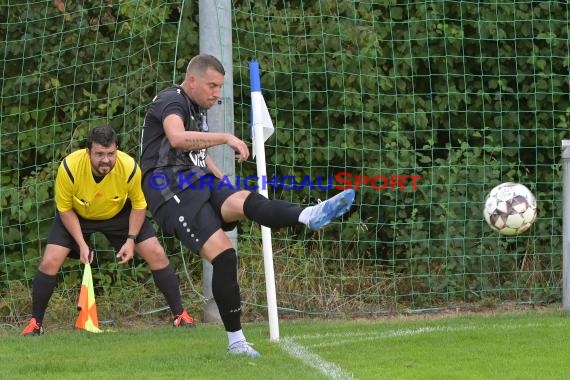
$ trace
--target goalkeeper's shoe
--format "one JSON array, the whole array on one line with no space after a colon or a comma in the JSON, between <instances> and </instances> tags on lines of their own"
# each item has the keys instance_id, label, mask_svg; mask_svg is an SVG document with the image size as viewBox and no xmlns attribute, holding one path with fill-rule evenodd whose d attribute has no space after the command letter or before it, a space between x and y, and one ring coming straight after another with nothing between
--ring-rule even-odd
<instances>
[{"instance_id":1,"label":"goalkeeper's shoe","mask_svg":"<svg viewBox=\"0 0 570 380\"><path fill-rule=\"evenodd\" d=\"M309 228L313 230L318 230L329 224L333 220L343 215L350 209L355 197L355 193L353 189L348 189L329 199L319 203L311 208L308 225Z\"/></svg>"},{"instance_id":2,"label":"goalkeeper's shoe","mask_svg":"<svg viewBox=\"0 0 570 380\"><path fill-rule=\"evenodd\" d=\"M193 327L195 326L194 321L194 319L188 314L186 310L184 310L181 314L176 317L173 323L174 327Z\"/></svg>"},{"instance_id":3,"label":"goalkeeper's shoe","mask_svg":"<svg viewBox=\"0 0 570 380\"><path fill-rule=\"evenodd\" d=\"M30 322L28 324L21 333L20 335L23 336L38 336L42 334L43 334L43 328L40 323L37 322L36 318L31 318Z\"/></svg>"},{"instance_id":4,"label":"goalkeeper's shoe","mask_svg":"<svg viewBox=\"0 0 570 380\"><path fill-rule=\"evenodd\" d=\"M248 356L253 358L262 356L254 349L253 350L252 344L244 340L242 340L234 343L228 347L228 353L234 355L243 355Z\"/></svg>"}]
</instances>

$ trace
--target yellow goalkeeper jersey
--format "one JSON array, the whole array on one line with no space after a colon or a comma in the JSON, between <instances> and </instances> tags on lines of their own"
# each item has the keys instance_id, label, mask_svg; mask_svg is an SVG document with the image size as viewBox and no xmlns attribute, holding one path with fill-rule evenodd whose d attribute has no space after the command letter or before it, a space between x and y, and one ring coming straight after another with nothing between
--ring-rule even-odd
<instances>
[{"instance_id":1,"label":"yellow goalkeeper jersey","mask_svg":"<svg viewBox=\"0 0 570 380\"><path fill-rule=\"evenodd\" d=\"M93 220L105 220L113 217L120 212L129 198L133 209L145 209L147 205L141 186L141 170L132 157L121 151L117 150L115 166L98 184L94 179L89 156L87 149L81 149L70 154L63 160L58 169L55 185L55 200L57 211L64 212L73 209L77 214L86 219Z\"/></svg>"}]
</instances>

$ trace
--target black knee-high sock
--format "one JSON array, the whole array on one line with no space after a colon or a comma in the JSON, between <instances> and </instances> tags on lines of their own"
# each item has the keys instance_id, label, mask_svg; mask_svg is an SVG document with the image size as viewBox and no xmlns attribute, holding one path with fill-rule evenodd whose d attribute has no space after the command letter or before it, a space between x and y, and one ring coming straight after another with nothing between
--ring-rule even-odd
<instances>
[{"instance_id":1,"label":"black knee-high sock","mask_svg":"<svg viewBox=\"0 0 570 380\"><path fill-rule=\"evenodd\" d=\"M303 209L300 207L291 203L281 200L270 200L259 194L254 192L252 192L246 199L243 206L245 216L249 219L269 228L279 228L297 225L300 224L298 219L300 214Z\"/></svg>"},{"instance_id":2,"label":"black knee-high sock","mask_svg":"<svg viewBox=\"0 0 570 380\"><path fill-rule=\"evenodd\" d=\"M182 303L179 284L176 274L172 266L170 264L162 269L152 271L153 278L155 283L164 296L170 307L171 311L174 315L178 315L182 313L184 309Z\"/></svg>"},{"instance_id":3,"label":"black knee-high sock","mask_svg":"<svg viewBox=\"0 0 570 380\"><path fill-rule=\"evenodd\" d=\"M32 315L36 320L37 322L42 323L44 318L45 312L50 299L54 291L57 281L55 276L48 275L38 270L35 275L33 282L32 293Z\"/></svg>"},{"instance_id":4,"label":"black knee-high sock","mask_svg":"<svg viewBox=\"0 0 570 380\"><path fill-rule=\"evenodd\" d=\"M230 332L234 332L241 329L241 303L240 290L237 278L237 258L235 249L231 248L222 252L211 262L213 267L212 282L212 292L226 331Z\"/></svg>"}]
</instances>

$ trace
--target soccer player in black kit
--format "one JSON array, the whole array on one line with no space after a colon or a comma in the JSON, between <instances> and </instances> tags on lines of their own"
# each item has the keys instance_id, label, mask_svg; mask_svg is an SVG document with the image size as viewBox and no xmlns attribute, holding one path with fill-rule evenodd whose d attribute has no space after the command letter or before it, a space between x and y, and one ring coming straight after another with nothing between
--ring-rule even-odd
<instances>
[{"instance_id":1,"label":"soccer player in black kit","mask_svg":"<svg viewBox=\"0 0 570 380\"><path fill-rule=\"evenodd\" d=\"M241 305L240 290L237 278L237 254L224 231L232 230L240 219L246 218L273 229L302 224L313 230L320 229L349 210L355 197L354 190L348 189L316 205L303 208L282 200L270 200L255 192L236 189L220 184L223 174L207 153L207 148L220 145L228 145L234 152L239 163L249 158L249 150L245 142L231 134L209 132L205 113L218 101L224 81L225 69L216 57L201 53L190 60L183 83L163 90L154 99L145 116L142 138L141 166L143 173L142 187L150 210L155 220L165 233L176 236L190 251L209 261L213 265L212 292L228 337L228 353L256 357L261 356L245 338L241 324Z\"/></svg>"}]
</instances>

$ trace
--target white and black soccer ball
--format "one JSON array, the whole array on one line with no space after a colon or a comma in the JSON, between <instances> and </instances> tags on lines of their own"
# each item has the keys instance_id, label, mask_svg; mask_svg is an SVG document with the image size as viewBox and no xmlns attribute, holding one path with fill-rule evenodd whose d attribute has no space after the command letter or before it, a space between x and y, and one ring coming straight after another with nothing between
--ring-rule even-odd
<instances>
[{"instance_id":1,"label":"white and black soccer ball","mask_svg":"<svg viewBox=\"0 0 570 380\"><path fill-rule=\"evenodd\" d=\"M528 230L535 220L537 215L537 204L536 199L532 192L525 186L519 183L507 182L496 186L489 192L485 199L484 208L484 217L486 221L493 230L505 235L516 235Z\"/></svg>"}]
</instances>

